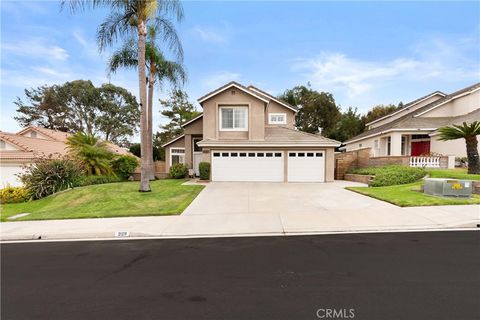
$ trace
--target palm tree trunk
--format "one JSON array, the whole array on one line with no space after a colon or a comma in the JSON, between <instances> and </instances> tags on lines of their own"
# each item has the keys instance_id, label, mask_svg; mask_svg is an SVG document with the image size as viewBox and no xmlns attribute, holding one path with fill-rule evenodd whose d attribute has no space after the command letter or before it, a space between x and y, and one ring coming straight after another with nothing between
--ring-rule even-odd
<instances>
[{"instance_id":1,"label":"palm tree trunk","mask_svg":"<svg viewBox=\"0 0 480 320\"><path fill-rule=\"evenodd\" d=\"M469 136L465 138L466 142L467 155L468 161L468 173L471 174L480 174L480 162L478 150L478 141L476 136Z\"/></svg>"},{"instance_id":2,"label":"palm tree trunk","mask_svg":"<svg viewBox=\"0 0 480 320\"><path fill-rule=\"evenodd\" d=\"M153 123L153 102L154 82L154 78L152 74L150 74L148 84L148 138L147 142L148 142L147 146L148 150L148 168L149 180L155 180L155 166L153 158L153 127L152 129Z\"/></svg>"},{"instance_id":3,"label":"palm tree trunk","mask_svg":"<svg viewBox=\"0 0 480 320\"><path fill-rule=\"evenodd\" d=\"M139 192L147 192L151 191L150 186L148 172L148 151L147 147L148 141L148 123L147 118L148 114L147 110L146 83L145 60L146 32L147 33L145 21L140 21L138 28L138 67L140 106L140 114L141 112L140 121L141 147L141 174Z\"/></svg>"}]
</instances>

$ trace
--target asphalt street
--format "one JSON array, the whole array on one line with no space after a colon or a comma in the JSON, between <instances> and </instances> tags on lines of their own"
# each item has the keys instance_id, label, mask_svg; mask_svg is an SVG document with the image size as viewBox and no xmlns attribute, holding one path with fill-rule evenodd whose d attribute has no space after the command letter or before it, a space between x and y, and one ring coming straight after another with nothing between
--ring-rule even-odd
<instances>
[{"instance_id":1,"label":"asphalt street","mask_svg":"<svg viewBox=\"0 0 480 320\"><path fill-rule=\"evenodd\" d=\"M207 239L101 241L1 244L1 319L49 319L327 319L480 319L480 231L435 232L304 236L292 237L213 238Z\"/></svg>"}]
</instances>

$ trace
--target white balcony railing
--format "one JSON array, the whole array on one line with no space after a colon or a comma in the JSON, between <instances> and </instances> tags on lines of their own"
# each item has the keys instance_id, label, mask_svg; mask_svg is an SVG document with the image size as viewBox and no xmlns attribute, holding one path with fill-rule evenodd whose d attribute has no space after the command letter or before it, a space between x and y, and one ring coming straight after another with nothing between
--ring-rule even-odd
<instances>
[{"instance_id":1,"label":"white balcony railing","mask_svg":"<svg viewBox=\"0 0 480 320\"><path fill-rule=\"evenodd\" d=\"M409 163L410 167L419 167L436 168L440 168L440 157L429 157L415 156L411 156L410 159Z\"/></svg>"}]
</instances>

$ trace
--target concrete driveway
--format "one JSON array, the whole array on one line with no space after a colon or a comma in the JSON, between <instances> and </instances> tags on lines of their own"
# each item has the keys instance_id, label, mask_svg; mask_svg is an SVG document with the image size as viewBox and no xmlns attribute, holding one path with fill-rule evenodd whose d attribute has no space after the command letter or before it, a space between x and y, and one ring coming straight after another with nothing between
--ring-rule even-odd
<instances>
[{"instance_id":1,"label":"concrete driveway","mask_svg":"<svg viewBox=\"0 0 480 320\"><path fill-rule=\"evenodd\" d=\"M214 182L209 184L183 213L183 215L230 214L289 213L316 213L332 211L371 209L375 211L380 210L386 210L397 207L388 203L360 195L344 189L347 186L362 186L363 184L345 181L336 181L332 183L259 183L237 182Z\"/></svg>"}]
</instances>

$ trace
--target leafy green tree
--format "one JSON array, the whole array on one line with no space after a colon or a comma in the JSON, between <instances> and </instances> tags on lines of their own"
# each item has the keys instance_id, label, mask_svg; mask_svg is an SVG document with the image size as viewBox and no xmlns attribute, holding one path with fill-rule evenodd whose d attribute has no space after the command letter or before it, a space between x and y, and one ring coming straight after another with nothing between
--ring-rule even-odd
<instances>
[{"instance_id":1,"label":"leafy green tree","mask_svg":"<svg viewBox=\"0 0 480 320\"><path fill-rule=\"evenodd\" d=\"M349 107L346 111L341 114L340 120L337 124L336 130L328 137L340 141L345 141L359 134L363 131L364 126L361 117L356 108Z\"/></svg>"},{"instance_id":2,"label":"leafy green tree","mask_svg":"<svg viewBox=\"0 0 480 320\"><path fill-rule=\"evenodd\" d=\"M321 130L322 135L329 137L334 135L337 124L341 117L341 113L335 102L332 94L325 92L318 92L309 87L301 86L297 86L292 89L286 90L279 98L299 108L296 118L296 126L299 130L310 133L317 133Z\"/></svg>"},{"instance_id":3,"label":"leafy green tree","mask_svg":"<svg viewBox=\"0 0 480 320\"><path fill-rule=\"evenodd\" d=\"M62 85L44 86L35 89L25 90L27 101L23 102L19 97L16 102L18 115L14 118L24 127L34 125L61 131L74 133L80 131L93 135L99 135L105 140L120 144L128 138L134 135L137 130L139 115L138 105L134 96L126 89L110 84L105 84L98 88L89 81L83 80L75 80Z\"/></svg>"},{"instance_id":4,"label":"leafy green tree","mask_svg":"<svg viewBox=\"0 0 480 320\"><path fill-rule=\"evenodd\" d=\"M105 141L101 140L91 134L87 134L80 132L79 132L68 138L66 143L69 149L69 153L83 165L87 173L93 175L109 175L113 174L111 162L114 157L114 153L109 150Z\"/></svg>"},{"instance_id":5,"label":"leafy green tree","mask_svg":"<svg viewBox=\"0 0 480 320\"><path fill-rule=\"evenodd\" d=\"M146 41L148 26L150 24L155 25L158 29L162 31L162 38L171 51L179 50L175 45L179 43L177 33L170 19L173 16L176 21L183 19L183 8L181 4L178 0L74 0L68 1L62 0L62 6L68 4L73 11L87 7L94 8L105 8L109 9L109 15L99 27L97 37L100 49L103 50L119 40L129 39L136 37L137 44L138 78L141 115L140 116L141 148L142 147L140 192L146 192L151 191L149 180L149 165L148 161L150 152L148 150L148 119L146 81L147 78L145 65L146 61Z\"/></svg>"},{"instance_id":6,"label":"leafy green tree","mask_svg":"<svg viewBox=\"0 0 480 320\"><path fill-rule=\"evenodd\" d=\"M383 117L398 110L399 108L403 107L403 103L400 103L398 106L393 104L383 105L379 105L375 106L370 110L362 117L362 121L365 125L368 123Z\"/></svg>"},{"instance_id":7,"label":"leafy green tree","mask_svg":"<svg viewBox=\"0 0 480 320\"><path fill-rule=\"evenodd\" d=\"M471 123L464 122L460 125L454 125L442 127L438 129L440 136L440 140L446 141L450 140L465 139L468 163L468 174L480 174L480 162L478 148L478 141L477 136L480 135L480 121L475 121Z\"/></svg>"}]
</instances>

